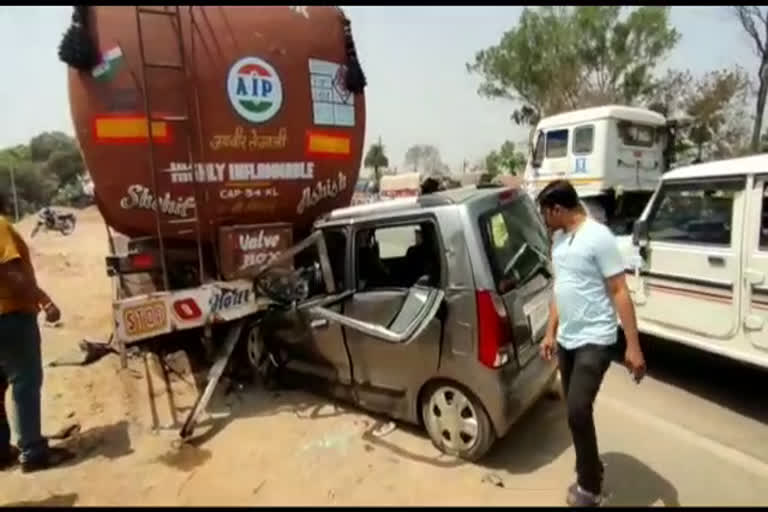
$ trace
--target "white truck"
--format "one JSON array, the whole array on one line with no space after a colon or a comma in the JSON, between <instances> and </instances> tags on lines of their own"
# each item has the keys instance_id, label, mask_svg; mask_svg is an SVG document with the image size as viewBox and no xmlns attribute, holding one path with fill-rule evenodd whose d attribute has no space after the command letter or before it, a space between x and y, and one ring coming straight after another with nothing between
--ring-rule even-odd
<instances>
[{"instance_id":1,"label":"white truck","mask_svg":"<svg viewBox=\"0 0 768 512\"><path fill-rule=\"evenodd\" d=\"M633 221L639 216L663 174L669 168L671 152L667 150L673 145L674 122L669 122L661 114L645 109L615 105L610 105L567 112L541 119L534 132L532 151L525 170L525 184L529 193L535 194L554 179L567 179L572 182L591 215L608 225L617 235L631 232Z\"/></svg>"},{"instance_id":2,"label":"white truck","mask_svg":"<svg viewBox=\"0 0 768 512\"><path fill-rule=\"evenodd\" d=\"M639 330L643 333L674 341L757 367L768 368L768 154L711 162L678 168L664 175L641 217L635 222L633 236L618 237L625 258L629 285L635 306Z\"/></svg>"}]
</instances>

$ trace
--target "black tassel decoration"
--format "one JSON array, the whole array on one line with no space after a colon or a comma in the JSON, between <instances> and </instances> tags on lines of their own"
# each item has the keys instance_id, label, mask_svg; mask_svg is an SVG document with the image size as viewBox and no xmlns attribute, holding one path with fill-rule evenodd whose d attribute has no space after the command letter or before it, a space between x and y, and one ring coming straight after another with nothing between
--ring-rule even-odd
<instances>
[{"instance_id":1,"label":"black tassel decoration","mask_svg":"<svg viewBox=\"0 0 768 512\"><path fill-rule=\"evenodd\" d=\"M345 46L347 61L347 70L345 79L347 91L357 94L362 93L367 84L366 79L358 59L352 34L350 21L339 7L341 13L344 30Z\"/></svg>"},{"instance_id":2,"label":"black tassel decoration","mask_svg":"<svg viewBox=\"0 0 768 512\"><path fill-rule=\"evenodd\" d=\"M88 25L89 6L85 5L75 6L71 24L64 35L59 47L58 52L59 59L68 65L81 71L88 71L98 64L100 60L100 56L89 34Z\"/></svg>"}]
</instances>

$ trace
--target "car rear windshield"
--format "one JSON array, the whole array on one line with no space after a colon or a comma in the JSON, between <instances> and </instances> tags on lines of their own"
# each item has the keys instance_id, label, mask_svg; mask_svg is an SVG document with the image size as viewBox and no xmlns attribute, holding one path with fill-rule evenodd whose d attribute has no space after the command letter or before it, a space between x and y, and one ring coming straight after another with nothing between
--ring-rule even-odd
<instances>
[{"instance_id":1,"label":"car rear windshield","mask_svg":"<svg viewBox=\"0 0 768 512\"><path fill-rule=\"evenodd\" d=\"M480 217L480 224L483 235L485 246L499 291L503 293L515 287L526 283L535 277L539 270L548 268L549 245L547 234L542 221L531 198L521 193L518 197L485 214Z\"/></svg>"}]
</instances>

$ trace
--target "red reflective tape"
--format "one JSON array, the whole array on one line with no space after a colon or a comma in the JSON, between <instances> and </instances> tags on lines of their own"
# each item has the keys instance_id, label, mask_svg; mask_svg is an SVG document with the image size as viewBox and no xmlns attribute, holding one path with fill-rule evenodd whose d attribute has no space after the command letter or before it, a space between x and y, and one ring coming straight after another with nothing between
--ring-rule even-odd
<instances>
[{"instance_id":1,"label":"red reflective tape","mask_svg":"<svg viewBox=\"0 0 768 512\"><path fill-rule=\"evenodd\" d=\"M350 135L339 133L312 130L307 131L306 146L306 152L307 156L316 157L330 157L345 158L351 155L351 147L352 143Z\"/></svg>"}]
</instances>

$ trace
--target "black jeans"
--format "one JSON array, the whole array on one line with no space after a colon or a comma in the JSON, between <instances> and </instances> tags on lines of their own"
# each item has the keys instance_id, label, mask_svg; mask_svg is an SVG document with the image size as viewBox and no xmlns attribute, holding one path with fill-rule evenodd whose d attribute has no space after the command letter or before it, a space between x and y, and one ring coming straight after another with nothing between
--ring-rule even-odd
<instances>
[{"instance_id":1,"label":"black jeans","mask_svg":"<svg viewBox=\"0 0 768 512\"><path fill-rule=\"evenodd\" d=\"M600 386L616 349L616 345L605 346L593 344L588 344L572 350L567 350L559 345L557 350L563 390L567 405L568 419L576 454L576 468L579 486L586 491L596 494L601 493L603 468L599 455L593 415L593 405Z\"/></svg>"}]
</instances>

